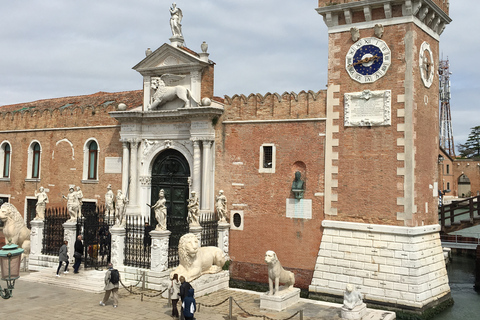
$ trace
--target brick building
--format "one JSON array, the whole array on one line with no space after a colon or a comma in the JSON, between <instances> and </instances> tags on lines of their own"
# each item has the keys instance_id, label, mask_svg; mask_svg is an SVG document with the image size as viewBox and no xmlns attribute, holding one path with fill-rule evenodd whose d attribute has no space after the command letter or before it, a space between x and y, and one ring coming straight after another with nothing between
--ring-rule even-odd
<instances>
[{"instance_id":1,"label":"brick building","mask_svg":"<svg viewBox=\"0 0 480 320\"><path fill-rule=\"evenodd\" d=\"M267 282L264 253L274 249L285 267L295 272L297 286L321 297L341 297L347 283L354 283L369 302L419 312L448 300L450 291L438 233L437 211L438 191L438 77L433 70L438 64L439 35L450 21L447 2L440 0L411 1L405 0L378 0L344 1L339 4L318 0L318 10L329 28L328 90L293 93L215 97L213 88L214 64L205 51L198 53L184 47L182 39L175 38L148 55L133 68L143 76L143 90L54 99L0 107L2 160L9 173L0 179L0 196L13 203L30 220L35 190L42 186L48 190L51 205L64 205L60 194L68 192L68 185L82 186L85 201L103 203L107 184L129 193L127 214L149 216L150 210L144 203L154 203L160 188L169 190L166 196L179 201L174 215L185 219L188 194L192 191L198 192L202 213L214 212L215 196L222 189L227 197L230 219L228 250L231 260L230 275L233 279L258 282ZM190 96L185 100L179 98L152 109L157 100L155 84L160 78L168 88L187 88ZM305 188L301 200L291 190L296 171L301 173ZM163 169L179 175L175 183L167 180ZM176 82L168 83L173 75Z\"/></svg>"}]
</instances>

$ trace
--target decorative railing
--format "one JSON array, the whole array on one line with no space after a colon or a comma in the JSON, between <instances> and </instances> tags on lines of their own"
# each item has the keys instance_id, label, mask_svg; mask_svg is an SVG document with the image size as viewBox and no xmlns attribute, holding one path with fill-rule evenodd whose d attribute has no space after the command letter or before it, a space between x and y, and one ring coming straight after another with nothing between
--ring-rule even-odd
<instances>
[{"instance_id":1,"label":"decorative railing","mask_svg":"<svg viewBox=\"0 0 480 320\"><path fill-rule=\"evenodd\" d=\"M70 217L67 208L47 208L45 213L44 224L43 238L42 249L42 254L49 255L57 256L59 253L59 249L63 243L64 239L64 230L63 225Z\"/></svg>"},{"instance_id":2,"label":"decorative railing","mask_svg":"<svg viewBox=\"0 0 480 320\"><path fill-rule=\"evenodd\" d=\"M149 232L153 229L145 224L149 222L148 218L141 216L126 216L126 231L124 257L124 265L134 267L149 269L151 265L151 239Z\"/></svg>"},{"instance_id":3,"label":"decorative railing","mask_svg":"<svg viewBox=\"0 0 480 320\"><path fill-rule=\"evenodd\" d=\"M218 242L218 221L217 216L215 212L209 212L207 213L203 213L200 217L200 224L202 228L201 243L201 247L210 246L217 246Z\"/></svg>"}]
</instances>

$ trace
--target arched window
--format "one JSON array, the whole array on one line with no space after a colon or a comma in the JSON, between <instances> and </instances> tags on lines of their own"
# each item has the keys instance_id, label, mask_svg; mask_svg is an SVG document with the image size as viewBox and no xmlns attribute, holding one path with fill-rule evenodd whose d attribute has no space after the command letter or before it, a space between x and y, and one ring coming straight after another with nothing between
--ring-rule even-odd
<instances>
[{"instance_id":1,"label":"arched window","mask_svg":"<svg viewBox=\"0 0 480 320\"><path fill-rule=\"evenodd\" d=\"M39 178L40 166L40 159L41 149L39 143L35 142L32 146L33 153L32 172L32 178Z\"/></svg>"},{"instance_id":2,"label":"arched window","mask_svg":"<svg viewBox=\"0 0 480 320\"><path fill-rule=\"evenodd\" d=\"M5 142L1 144L0 151L0 170L1 178L7 178L7 180L10 176L11 153L11 147L9 143Z\"/></svg>"},{"instance_id":3,"label":"arched window","mask_svg":"<svg viewBox=\"0 0 480 320\"><path fill-rule=\"evenodd\" d=\"M96 142L95 141L91 141L88 146L88 179L91 180L96 180L97 178L97 173L98 153L98 146Z\"/></svg>"}]
</instances>

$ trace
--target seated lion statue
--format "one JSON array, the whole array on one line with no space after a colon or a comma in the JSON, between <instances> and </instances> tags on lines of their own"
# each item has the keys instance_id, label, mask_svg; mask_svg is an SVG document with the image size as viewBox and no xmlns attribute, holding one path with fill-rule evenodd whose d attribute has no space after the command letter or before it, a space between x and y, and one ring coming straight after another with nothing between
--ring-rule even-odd
<instances>
[{"instance_id":1,"label":"seated lion statue","mask_svg":"<svg viewBox=\"0 0 480 320\"><path fill-rule=\"evenodd\" d=\"M283 283L290 288L293 288L295 281L295 276L293 272L285 270L281 265L280 261L279 261L275 252L270 250L265 253L265 261L268 267L269 291L267 295L279 295L279 284Z\"/></svg>"},{"instance_id":2,"label":"seated lion statue","mask_svg":"<svg viewBox=\"0 0 480 320\"><path fill-rule=\"evenodd\" d=\"M179 276L184 276L187 281L191 281L199 277L204 274L210 274L220 272L226 261L225 256L222 250L216 247L211 246L209 247L200 247L197 237L192 232L184 235L180 238L178 248L180 264L171 274L171 279L175 273Z\"/></svg>"},{"instance_id":3,"label":"seated lion statue","mask_svg":"<svg viewBox=\"0 0 480 320\"><path fill-rule=\"evenodd\" d=\"M0 208L0 218L4 223L3 232L7 243L11 240L12 243L17 245L21 248L24 249L24 253L22 255L22 260L24 260L24 266L26 270L28 257L30 253L30 230L26 226L23 218L15 206L9 203L4 203Z\"/></svg>"}]
</instances>

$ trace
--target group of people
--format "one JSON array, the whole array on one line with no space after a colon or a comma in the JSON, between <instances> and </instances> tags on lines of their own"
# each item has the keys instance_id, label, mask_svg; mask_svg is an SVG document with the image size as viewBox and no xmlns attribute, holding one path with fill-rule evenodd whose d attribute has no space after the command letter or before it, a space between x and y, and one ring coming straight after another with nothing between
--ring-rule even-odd
<instances>
[{"instance_id":1,"label":"group of people","mask_svg":"<svg viewBox=\"0 0 480 320\"><path fill-rule=\"evenodd\" d=\"M194 290L190 284L190 283L185 280L184 276L180 276L180 280L178 277L178 274L174 274L171 282L168 287L169 293L172 303L172 317L177 318L188 320L193 320L193 317L196 310L196 302L194 296ZM179 300L181 300L181 311L179 315L177 304Z\"/></svg>"},{"instance_id":2,"label":"group of people","mask_svg":"<svg viewBox=\"0 0 480 320\"><path fill-rule=\"evenodd\" d=\"M82 240L82 235L78 235L74 245L74 255L75 261L73 266L75 274L79 273L79 269L81 262L84 250L84 246ZM56 274L57 277L60 277L60 271L63 264L65 262L64 274L69 273L68 269L69 261L68 248L67 246L69 241L65 240L59 250L59 263Z\"/></svg>"}]
</instances>

